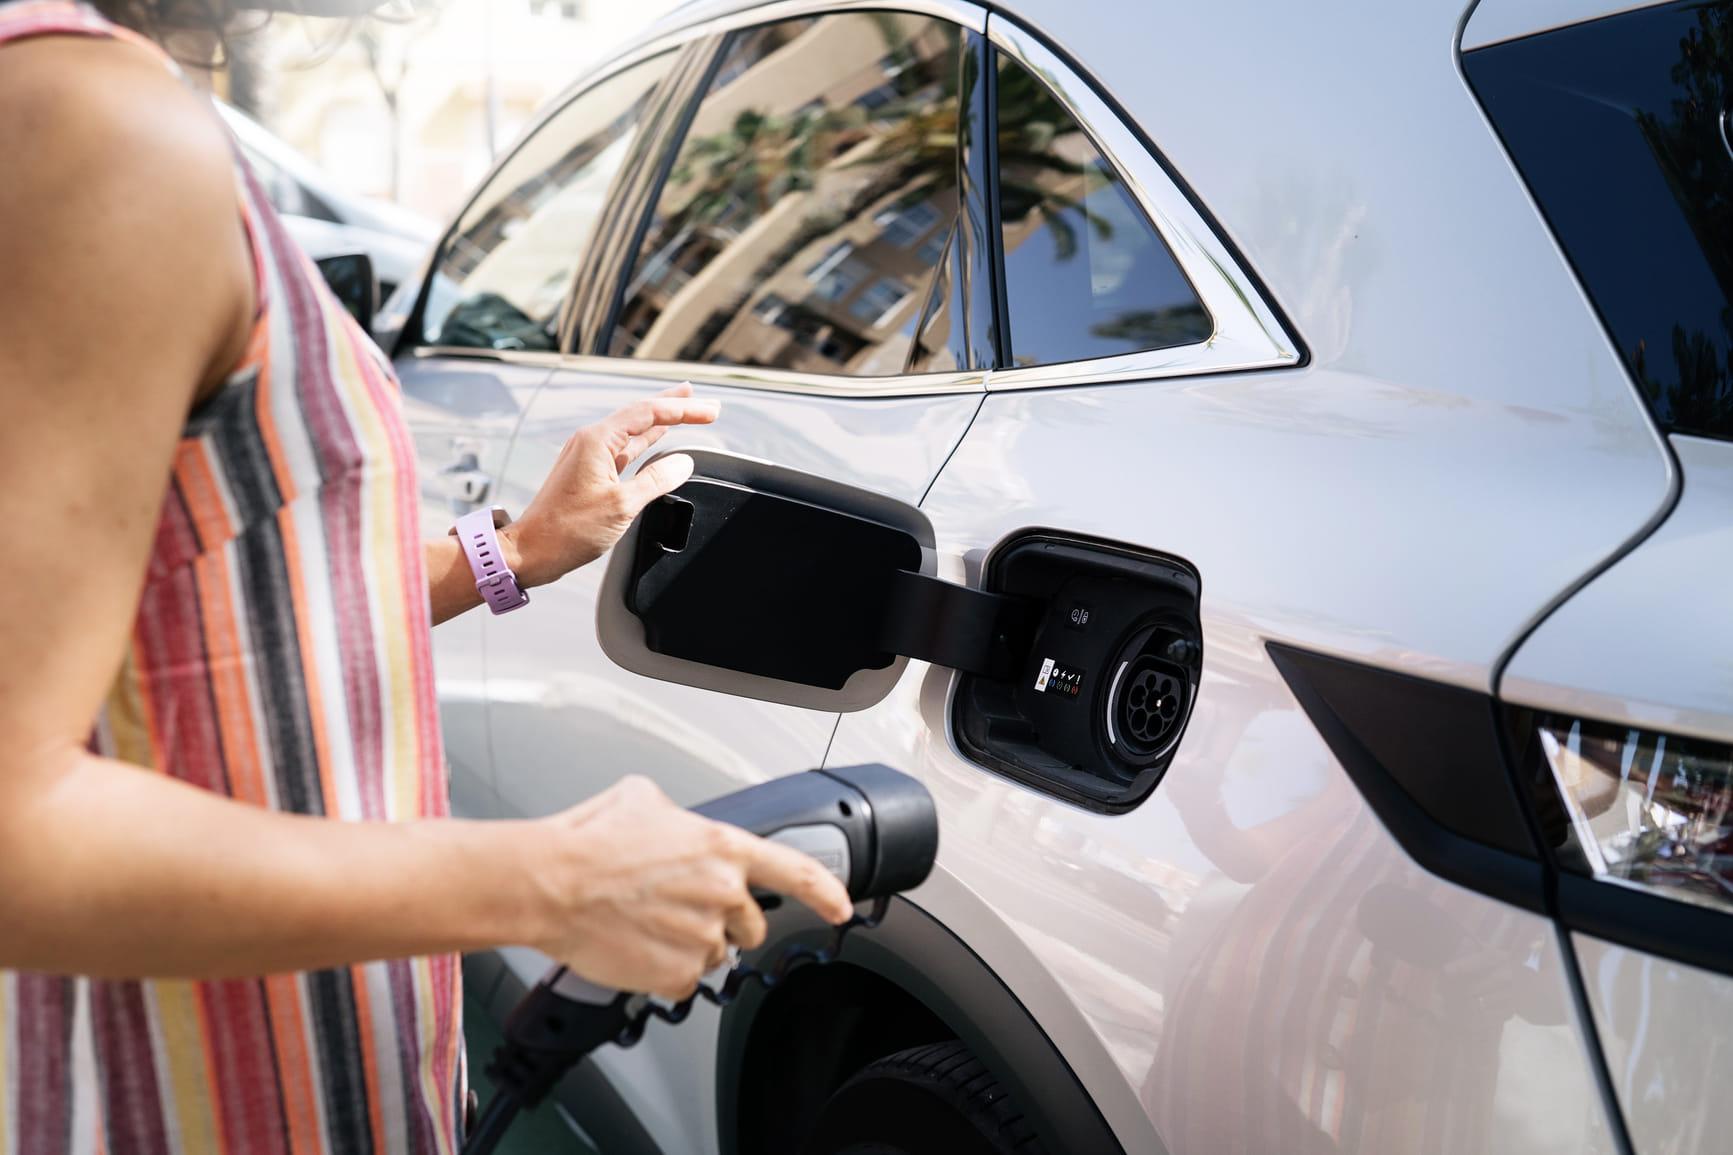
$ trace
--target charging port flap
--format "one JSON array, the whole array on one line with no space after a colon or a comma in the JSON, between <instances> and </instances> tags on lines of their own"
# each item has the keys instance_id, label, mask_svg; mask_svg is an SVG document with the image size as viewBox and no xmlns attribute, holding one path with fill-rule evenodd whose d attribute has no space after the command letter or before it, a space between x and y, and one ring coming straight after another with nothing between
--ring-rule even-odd
<instances>
[{"instance_id":1,"label":"charging port flap","mask_svg":"<svg viewBox=\"0 0 1733 1155\"><path fill-rule=\"evenodd\" d=\"M1111 812L1133 807L1147 795L1173 757L1197 695L1202 654L1197 571L1179 559L1046 531L1017 536L993 552L978 590L938 579L932 527L918 509L887 497L750 459L692 449L697 469L685 486L647 507L612 553L598 601L598 636L610 659L637 674L732 694L828 711L859 711L885 698L910 657L959 671L951 726L960 749L980 765L1079 804Z\"/></svg>"},{"instance_id":2,"label":"charging port flap","mask_svg":"<svg viewBox=\"0 0 1733 1155\"><path fill-rule=\"evenodd\" d=\"M917 509L884 497L764 463L707 451L690 451L699 465L693 477L675 493L649 505L612 553L599 602L598 631L604 650L620 666L651 677L789 704L842 711L863 709L884 698L909 657L993 677L1008 677L1020 666L1038 617L1038 607L1020 598L974 590L937 579L931 527Z\"/></svg>"}]
</instances>

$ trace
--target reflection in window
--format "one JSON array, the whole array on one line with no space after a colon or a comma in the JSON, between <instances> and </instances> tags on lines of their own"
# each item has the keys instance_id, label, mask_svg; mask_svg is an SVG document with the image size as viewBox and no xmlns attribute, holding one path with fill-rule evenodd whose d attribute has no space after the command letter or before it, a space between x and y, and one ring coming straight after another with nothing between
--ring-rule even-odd
<instances>
[{"instance_id":1,"label":"reflection in window","mask_svg":"<svg viewBox=\"0 0 1733 1155\"><path fill-rule=\"evenodd\" d=\"M1012 60L1000 57L998 97L1000 199L1012 359L1018 365L1064 362L1198 342L1211 336L1213 324L1175 260L1124 185L1081 128L1039 79Z\"/></svg>"},{"instance_id":2,"label":"reflection in window","mask_svg":"<svg viewBox=\"0 0 1733 1155\"><path fill-rule=\"evenodd\" d=\"M555 350L560 309L572 282L578 261L656 85L672 62L671 54L644 62L603 82L580 96L541 127L502 167L460 219L438 260L424 313L424 340L438 345L517 350Z\"/></svg>"},{"instance_id":3,"label":"reflection in window","mask_svg":"<svg viewBox=\"0 0 1733 1155\"><path fill-rule=\"evenodd\" d=\"M850 314L876 327L887 323L903 302L908 299L910 292L901 282L893 278L882 278L874 281L855 297L849 308Z\"/></svg>"},{"instance_id":4,"label":"reflection in window","mask_svg":"<svg viewBox=\"0 0 1733 1155\"><path fill-rule=\"evenodd\" d=\"M912 205L892 208L880 214L876 221L883 231L882 235L889 243L903 247L908 247L930 233L941 220L940 214L929 200Z\"/></svg>"},{"instance_id":5,"label":"reflection in window","mask_svg":"<svg viewBox=\"0 0 1733 1155\"><path fill-rule=\"evenodd\" d=\"M735 35L677 153L627 283L609 348L614 355L777 367L820 373L877 376L959 367L963 353L914 341L921 316L952 308L944 293L928 308L952 223L958 214L956 149L961 30L941 20L900 13L847 13L764 25Z\"/></svg>"},{"instance_id":6,"label":"reflection in window","mask_svg":"<svg viewBox=\"0 0 1733 1155\"><path fill-rule=\"evenodd\" d=\"M1733 121L1733 1L1656 5L1465 53L1465 71L1585 286L1658 423L1671 431L1733 440L1733 162L1729 142Z\"/></svg>"}]
</instances>

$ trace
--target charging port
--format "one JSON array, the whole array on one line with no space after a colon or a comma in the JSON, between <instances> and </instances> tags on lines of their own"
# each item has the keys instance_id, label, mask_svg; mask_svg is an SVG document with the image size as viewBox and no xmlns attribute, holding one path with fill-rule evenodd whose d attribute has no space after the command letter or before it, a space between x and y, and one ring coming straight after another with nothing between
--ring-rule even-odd
<instances>
[{"instance_id":1,"label":"charging port","mask_svg":"<svg viewBox=\"0 0 1733 1155\"><path fill-rule=\"evenodd\" d=\"M955 700L953 726L960 746L970 758L995 771L1093 809L1118 812L1135 806L1152 790L1177 749L1196 696L1202 657L1197 571L1179 559L1040 532L1015 539L994 553L983 579L984 589L1041 605L1041 619L1012 679L962 674Z\"/></svg>"}]
</instances>

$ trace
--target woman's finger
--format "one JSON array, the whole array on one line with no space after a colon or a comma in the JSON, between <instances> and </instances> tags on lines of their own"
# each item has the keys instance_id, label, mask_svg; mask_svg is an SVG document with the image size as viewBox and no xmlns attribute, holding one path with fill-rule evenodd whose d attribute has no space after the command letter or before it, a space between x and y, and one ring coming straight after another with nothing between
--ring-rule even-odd
<instances>
[{"instance_id":1,"label":"woman's finger","mask_svg":"<svg viewBox=\"0 0 1733 1155\"><path fill-rule=\"evenodd\" d=\"M605 418L601 424L609 444L620 450L633 438L659 426L671 426L685 424L707 424L716 421L721 405L715 400L659 395L626 406Z\"/></svg>"},{"instance_id":2,"label":"woman's finger","mask_svg":"<svg viewBox=\"0 0 1733 1155\"><path fill-rule=\"evenodd\" d=\"M682 453L671 453L652 461L631 477L620 482L627 512L633 516L653 500L676 489L692 476L696 466L692 457Z\"/></svg>"},{"instance_id":3,"label":"woman's finger","mask_svg":"<svg viewBox=\"0 0 1733 1155\"><path fill-rule=\"evenodd\" d=\"M646 450L664 436L668 430L668 426L655 426L643 433L631 438L621 450L615 454L615 472L622 472Z\"/></svg>"},{"instance_id":4,"label":"woman's finger","mask_svg":"<svg viewBox=\"0 0 1733 1155\"><path fill-rule=\"evenodd\" d=\"M844 885L810 856L778 843L748 835L744 839L748 882L752 886L797 899L833 924L841 924L853 915L853 905Z\"/></svg>"},{"instance_id":5,"label":"woman's finger","mask_svg":"<svg viewBox=\"0 0 1733 1155\"><path fill-rule=\"evenodd\" d=\"M763 943L767 930L767 922L763 912L756 901L748 901L728 910L725 917L726 936L729 943L747 950L754 949Z\"/></svg>"}]
</instances>

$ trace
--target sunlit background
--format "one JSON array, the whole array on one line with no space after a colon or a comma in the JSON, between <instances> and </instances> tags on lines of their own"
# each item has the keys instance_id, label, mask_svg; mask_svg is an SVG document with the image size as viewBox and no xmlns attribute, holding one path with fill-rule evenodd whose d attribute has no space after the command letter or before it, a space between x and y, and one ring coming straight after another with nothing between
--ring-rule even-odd
<instances>
[{"instance_id":1,"label":"sunlit background","mask_svg":"<svg viewBox=\"0 0 1733 1155\"><path fill-rule=\"evenodd\" d=\"M441 223L453 213L499 151L508 147L542 106L591 66L677 4L679 0L415 0L414 5L387 6L377 17L350 23L279 16L233 36L228 65L211 78L214 91L316 165L333 186L350 193L379 198Z\"/></svg>"}]
</instances>

